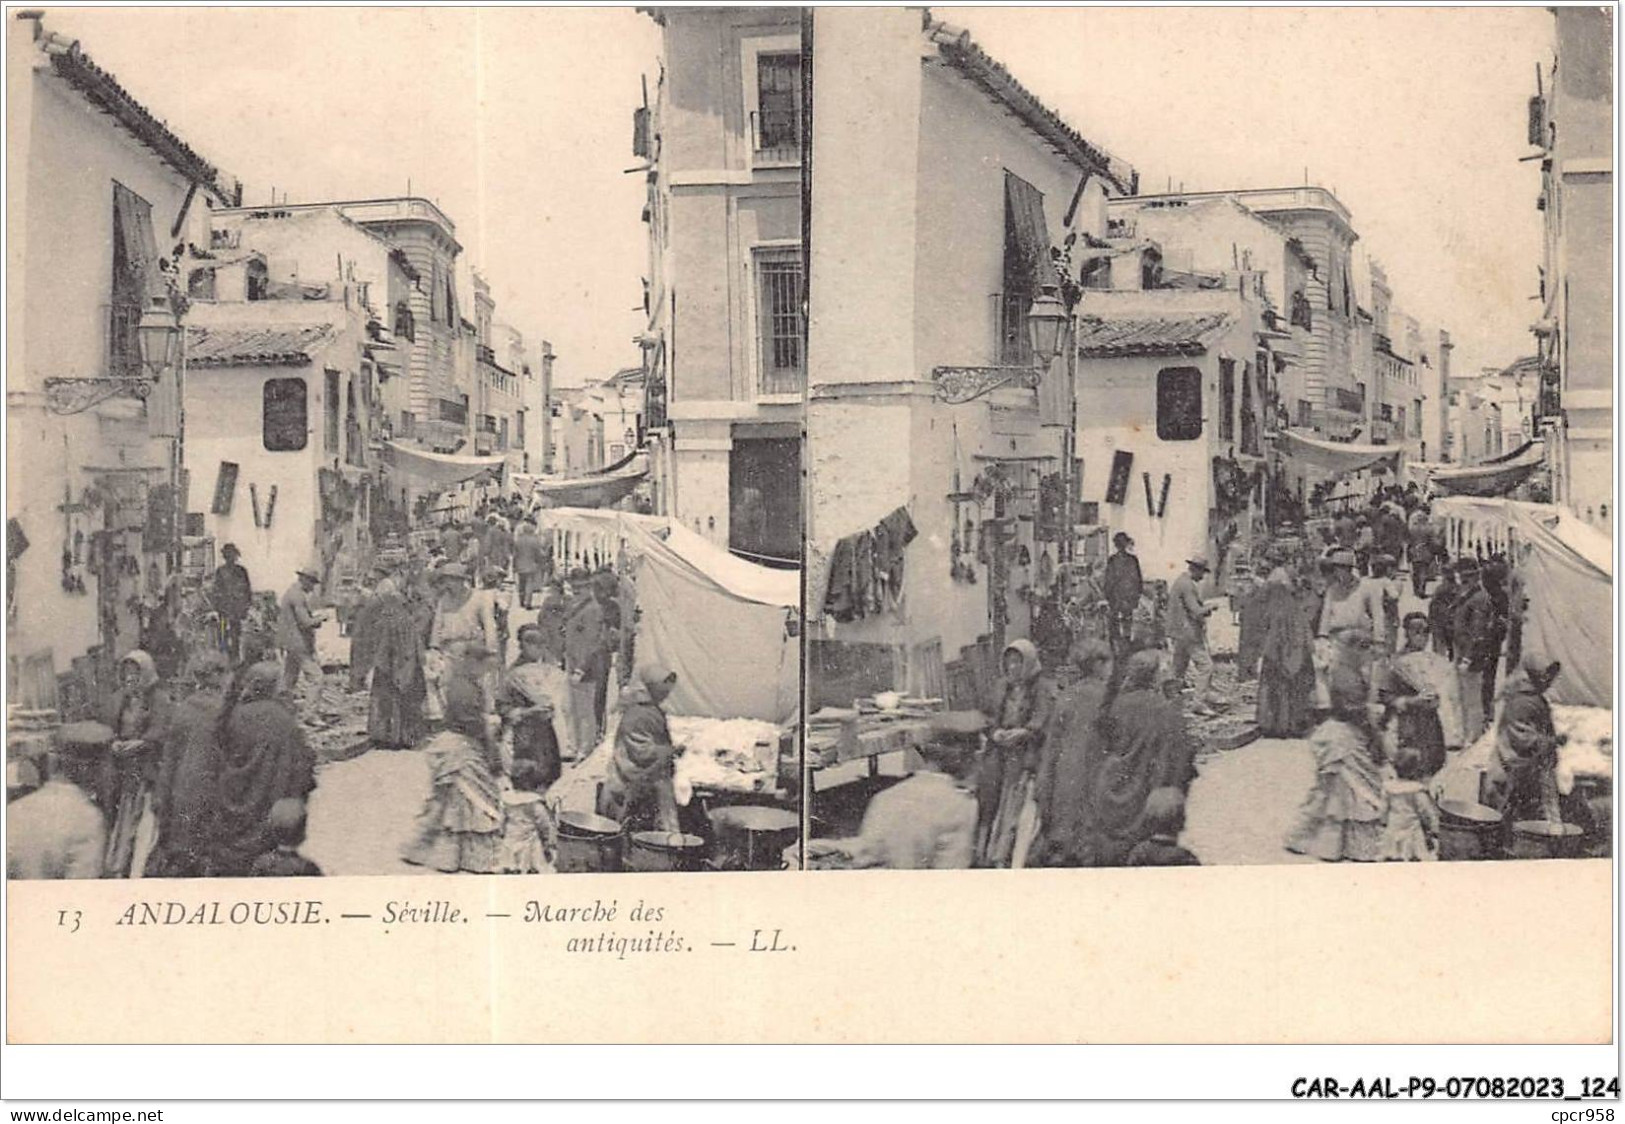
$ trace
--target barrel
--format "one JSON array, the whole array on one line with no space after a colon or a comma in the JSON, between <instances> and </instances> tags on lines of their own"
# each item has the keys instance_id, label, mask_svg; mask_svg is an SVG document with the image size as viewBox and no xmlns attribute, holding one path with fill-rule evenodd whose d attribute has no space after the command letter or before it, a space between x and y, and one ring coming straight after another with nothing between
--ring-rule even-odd
<instances>
[{"instance_id":1,"label":"barrel","mask_svg":"<svg viewBox=\"0 0 1625 1124\"><path fill-rule=\"evenodd\" d=\"M1592 829L1587 841L1589 854L1594 857L1611 857L1613 822L1611 781L1599 778L1581 777L1576 780L1576 790L1585 801L1592 817Z\"/></svg>"},{"instance_id":2,"label":"barrel","mask_svg":"<svg viewBox=\"0 0 1625 1124\"><path fill-rule=\"evenodd\" d=\"M1502 814L1484 805L1462 801L1445 800L1440 803L1440 859L1444 861L1462 861L1492 859L1499 857L1501 849L1500 835L1502 824Z\"/></svg>"},{"instance_id":3,"label":"barrel","mask_svg":"<svg viewBox=\"0 0 1625 1124\"><path fill-rule=\"evenodd\" d=\"M617 872L621 870L624 838L622 826L614 820L584 812L565 812L560 814L558 824L558 857L555 868L561 873L578 872Z\"/></svg>"},{"instance_id":4,"label":"barrel","mask_svg":"<svg viewBox=\"0 0 1625 1124\"><path fill-rule=\"evenodd\" d=\"M781 808L752 805L735 805L714 809L709 814L716 841L717 866L724 870L777 870L783 867L783 851L799 837L799 815Z\"/></svg>"},{"instance_id":5,"label":"barrel","mask_svg":"<svg viewBox=\"0 0 1625 1124\"><path fill-rule=\"evenodd\" d=\"M1582 854L1584 832L1580 825L1540 820L1532 821L1518 821L1513 826L1511 855L1515 858L1539 859L1544 858L1572 858Z\"/></svg>"},{"instance_id":6,"label":"barrel","mask_svg":"<svg viewBox=\"0 0 1625 1124\"><path fill-rule=\"evenodd\" d=\"M626 857L626 870L649 872L692 871L700 868L706 841L698 836L676 832L644 831L632 834Z\"/></svg>"}]
</instances>

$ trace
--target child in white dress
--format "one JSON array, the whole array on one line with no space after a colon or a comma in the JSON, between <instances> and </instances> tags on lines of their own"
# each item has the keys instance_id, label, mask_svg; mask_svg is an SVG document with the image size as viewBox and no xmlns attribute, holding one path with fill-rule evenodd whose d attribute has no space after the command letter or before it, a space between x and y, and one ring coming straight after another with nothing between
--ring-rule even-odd
<instances>
[{"instance_id":1,"label":"child in white dress","mask_svg":"<svg viewBox=\"0 0 1625 1124\"><path fill-rule=\"evenodd\" d=\"M1393 767L1395 775L1385 781L1384 789L1387 799L1387 813L1379 850L1380 857L1387 861L1436 861L1438 856L1439 814L1427 787L1423 754L1415 746L1401 746L1395 752Z\"/></svg>"}]
</instances>

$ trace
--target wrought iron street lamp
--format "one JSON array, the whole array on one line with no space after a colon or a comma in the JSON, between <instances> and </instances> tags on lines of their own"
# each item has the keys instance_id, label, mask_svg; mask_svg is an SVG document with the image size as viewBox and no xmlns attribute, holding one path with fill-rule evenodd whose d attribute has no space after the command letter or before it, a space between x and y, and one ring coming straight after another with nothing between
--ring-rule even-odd
<instances>
[{"instance_id":1,"label":"wrought iron street lamp","mask_svg":"<svg viewBox=\"0 0 1625 1124\"><path fill-rule=\"evenodd\" d=\"M1046 369L1056 356L1061 343L1063 330L1069 319L1068 310L1060 298L1058 287L1054 285L1045 285L1038 296L1033 300L1027 315L1027 323L1036 364L1041 369Z\"/></svg>"},{"instance_id":2,"label":"wrought iron street lamp","mask_svg":"<svg viewBox=\"0 0 1625 1124\"><path fill-rule=\"evenodd\" d=\"M154 381L162 380L166 372L178 366L180 356L181 328L166 296L154 294L136 329L142 365L148 377Z\"/></svg>"}]
</instances>

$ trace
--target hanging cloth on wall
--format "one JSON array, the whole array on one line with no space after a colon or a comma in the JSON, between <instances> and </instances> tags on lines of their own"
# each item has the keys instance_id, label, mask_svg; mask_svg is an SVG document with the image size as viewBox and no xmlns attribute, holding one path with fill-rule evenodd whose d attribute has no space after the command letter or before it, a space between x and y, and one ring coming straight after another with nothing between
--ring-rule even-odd
<instances>
[{"instance_id":1,"label":"hanging cloth on wall","mask_svg":"<svg viewBox=\"0 0 1625 1124\"><path fill-rule=\"evenodd\" d=\"M1050 239L1043 206L1043 195L1030 183L1006 170L1005 176L1006 198L1006 229L1011 236L1020 259L1020 266L1031 279L1034 293L1040 291L1042 286L1057 284L1058 278L1052 260Z\"/></svg>"},{"instance_id":2,"label":"hanging cloth on wall","mask_svg":"<svg viewBox=\"0 0 1625 1124\"><path fill-rule=\"evenodd\" d=\"M871 529L848 535L836 543L831 555L827 587L823 602L824 611L836 621L846 623L898 607L903 593L905 549L918 533L905 507L899 507L882 519Z\"/></svg>"}]
</instances>

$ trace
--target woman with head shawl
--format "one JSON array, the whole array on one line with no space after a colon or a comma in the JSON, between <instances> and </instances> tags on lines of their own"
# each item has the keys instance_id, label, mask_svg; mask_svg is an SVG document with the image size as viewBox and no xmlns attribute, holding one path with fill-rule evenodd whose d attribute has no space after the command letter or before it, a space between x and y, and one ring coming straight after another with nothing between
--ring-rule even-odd
<instances>
[{"instance_id":1,"label":"woman with head shawl","mask_svg":"<svg viewBox=\"0 0 1625 1124\"><path fill-rule=\"evenodd\" d=\"M1345 664L1332 667L1327 677L1331 715L1317 727L1310 739L1317 761L1317 778L1285 843L1287 850L1329 861L1377 861L1381 859L1380 844L1386 805L1379 744L1372 730L1369 697L1369 685L1359 667Z\"/></svg>"},{"instance_id":2,"label":"woman with head shawl","mask_svg":"<svg viewBox=\"0 0 1625 1124\"><path fill-rule=\"evenodd\" d=\"M280 799L305 797L315 788L315 759L306 742L296 711L286 696L279 667L274 661L262 661L242 669L236 694L223 715L217 813L214 817L212 854L213 873L225 876L245 876L256 857L276 846L270 825L270 810Z\"/></svg>"},{"instance_id":3,"label":"woman with head shawl","mask_svg":"<svg viewBox=\"0 0 1625 1124\"><path fill-rule=\"evenodd\" d=\"M1039 764L1045 730L1053 710L1056 689L1053 680L1044 674L1036 646L1023 638L1008 645L1003 653L1003 675L998 682L988 713L992 730L978 771L978 858L982 866L1008 867L1012 860L1021 809Z\"/></svg>"},{"instance_id":4,"label":"woman with head shawl","mask_svg":"<svg viewBox=\"0 0 1625 1124\"><path fill-rule=\"evenodd\" d=\"M630 830L680 830L673 781L673 770L676 751L662 705L676 685L676 673L656 661L641 666L622 700L622 712L614 743L614 752L597 801L597 813L617 821Z\"/></svg>"},{"instance_id":5,"label":"woman with head shawl","mask_svg":"<svg viewBox=\"0 0 1625 1124\"><path fill-rule=\"evenodd\" d=\"M1167 787L1185 793L1194 777L1195 743L1188 730L1182 708L1165 694L1157 681L1161 666L1160 653L1146 650L1130 658L1115 699L1108 700L1101 723L1108 749L1091 783L1087 829L1092 834L1091 865L1122 866L1134 846L1155 833L1146 816L1147 799L1154 790Z\"/></svg>"},{"instance_id":6,"label":"woman with head shawl","mask_svg":"<svg viewBox=\"0 0 1625 1124\"><path fill-rule=\"evenodd\" d=\"M110 877L141 877L155 836L156 823L152 797L162 753L172 719L172 699L161 683L156 663L147 652L136 648L119 662L119 689L103 711L103 720L114 732L111 769L99 802L110 818L105 872Z\"/></svg>"},{"instance_id":7,"label":"woman with head shawl","mask_svg":"<svg viewBox=\"0 0 1625 1124\"><path fill-rule=\"evenodd\" d=\"M577 756L570 738L572 732L569 717L569 684L561 667L547 660L542 630L536 624L527 624L519 630L520 655L504 677L496 708L511 732L513 759L516 767L522 761L531 761L536 767L534 782L542 792L559 778L564 760L574 760Z\"/></svg>"},{"instance_id":8,"label":"woman with head shawl","mask_svg":"<svg viewBox=\"0 0 1625 1124\"><path fill-rule=\"evenodd\" d=\"M205 650L195 657L190 671L197 688L174 708L170 734L162 751L154 796L159 825L157 848L147 865L148 876L179 877L201 877L209 875L210 843L213 817L218 805L218 787L221 764L220 723L225 704L230 667L226 655L216 650Z\"/></svg>"},{"instance_id":9,"label":"woman with head shawl","mask_svg":"<svg viewBox=\"0 0 1625 1124\"><path fill-rule=\"evenodd\" d=\"M1583 800L1562 801L1556 775L1558 749L1567 740L1557 732L1546 693L1561 671L1561 662L1547 662L1530 655L1506 683L1501 696L1496 757L1502 777L1492 779L1486 802L1504 812L1507 823L1529 820L1553 822L1569 821L1588 826L1590 817Z\"/></svg>"},{"instance_id":10,"label":"woman with head shawl","mask_svg":"<svg viewBox=\"0 0 1625 1124\"><path fill-rule=\"evenodd\" d=\"M368 629L370 633L369 669L372 673L368 727L369 740L378 747L394 749L410 748L425 734L424 709L426 689L423 667L424 648L421 617L416 609L401 594L393 577L386 577L379 583L369 610Z\"/></svg>"},{"instance_id":11,"label":"woman with head shawl","mask_svg":"<svg viewBox=\"0 0 1625 1124\"><path fill-rule=\"evenodd\" d=\"M1308 726L1315 685L1312 627L1303 610L1302 600L1286 567L1277 565L1259 591L1259 674L1257 720L1263 737L1299 737Z\"/></svg>"},{"instance_id":12,"label":"woman with head shawl","mask_svg":"<svg viewBox=\"0 0 1625 1124\"><path fill-rule=\"evenodd\" d=\"M1041 834L1035 850L1038 865L1057 867L1092 866L1093 842L1090 835L1092 782L1108 752L1100 718L1113 668L1111 649L1104 639L1087 639L1075 645L1072 660L1080 678L1059 695L1043 744L1035 788ZM1149 658L1154 668L1159 661L1156 652L1140 652L1133 659Z\"/></svg>"},{"instance_id":13,"label":"woman with head shawl","mask_svg":"<svg viewBox=\"0 0 1625 1124\"><path fill-rule=\"evenodd\" d=\"M432 790L418 817L418 839L402 854L407 862L446 872L492 873L503 869L502 836L504 813L496 747L492 737L485 696L479 682L487 656L471 651L452 672L445 687L445 729L431 737L425 746L432 770Z\"/></svg>"}]
</instances>

